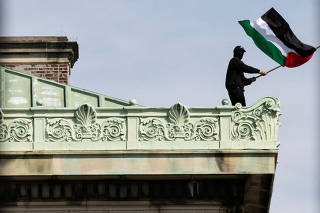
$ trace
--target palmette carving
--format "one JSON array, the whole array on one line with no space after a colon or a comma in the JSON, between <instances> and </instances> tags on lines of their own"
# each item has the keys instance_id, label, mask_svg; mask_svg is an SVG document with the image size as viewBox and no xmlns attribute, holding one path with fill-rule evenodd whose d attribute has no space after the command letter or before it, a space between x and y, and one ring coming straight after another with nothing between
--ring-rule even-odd
<instances>
[{"instance_id":1,"label":"palmette carving","mask_svg":"<svg viewBox=\"0 0 320 213\"><path fill-rule=\"evenodd\" d=\"M104 120L101 124L97 123L96 118L96 113L94 109L90 105L86 104L81 106L76 110L75 115L75 123L69 121L65 119L47 119L46 133L48 141L57 142L61 142L76 141L80 142L85 140L94 141L124 141L126 136L125 119L115 118L108 118Z\"/></svg>"},{"instance_id":2,"label":"palmette carving","mask_svg":"<svg viewBox=\"0 0 320 213\"><path fill-rule=\"evenodd\" d=\"M253 106L248 108L244 108L240 107L232 114L231 133L232 140L239 141L276 141L277 133L279 128L279 124L280 108L278 99L267 97Z\"/></svg>"},{"instance_id":3,"label":"palmette carving","mask_svg":"<svg viewBox=\"0 0 320 213\"><path fill-rule=\"evenodd\" d=\"M189 112L187 108L182 104L181 103L177 103L170 108L168 112L168 116L169 122L173 125L177 127L181 127L188 123L190 118Z\"/></svg>"},{"instance_id":4,"label":"palmette carving","mask_svg":"<svg viewBox=\"0 0 320 213\"><path fill-rule=\"evenodd\" d=\"M33 134L32 125L32 121L27 119L15 119L10 122L5 122L3 113L0 109L0 142L4 142L8 141L11 142L31 142L33 137L32 132Z\"/></svg>"},{"instance_id":5,"label":"palmette carving","mask_svg":"<svg viewBox=\"0 0 320 213\"><path fill-rule=\"evenodd\" d=\"M202 141L219 140L219 127L217 118L206 117L196 120L194 123L190 122L190 115L188 109L182 104L178 103L169 109L168 114L168 119L162 119L153 117L147 118L140 118L139 129L139 141L172 141L176 140L195 141Z\"/></svg>"},{"instance_id":6,"label":"palmette carving","mask_svg":"<svg viewBox=\"0 0 320 213\"><path fill-rule=\"evenodd\" d=\"M93 125L96 121L96 113L94 109L90 105L86 104L79 106L75 113L75 118L78 124L85 127L87 127Z\"/></svg>"}]
</instances>

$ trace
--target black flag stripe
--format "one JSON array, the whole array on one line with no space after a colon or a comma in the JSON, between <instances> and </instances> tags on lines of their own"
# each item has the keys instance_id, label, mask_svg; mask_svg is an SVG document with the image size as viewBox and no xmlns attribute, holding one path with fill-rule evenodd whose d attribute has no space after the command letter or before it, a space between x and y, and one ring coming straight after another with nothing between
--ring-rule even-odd
<instances>
[{"instance_id":1,"label":"black flag stripe","mask_svg":"<svg viewBox=\"0 0 320 213\"><path fill-rule=\"evenodd\" d=\"M300 56L305 57L306 57L312 54L316 49L313 47L309 45L302 43L294 34L290 28L289 24L288 24L282 16L273 8L272 8L266 12L261 18L266 22L277 37L288 47L296 51Z\"/></svg>"}]
</instances>

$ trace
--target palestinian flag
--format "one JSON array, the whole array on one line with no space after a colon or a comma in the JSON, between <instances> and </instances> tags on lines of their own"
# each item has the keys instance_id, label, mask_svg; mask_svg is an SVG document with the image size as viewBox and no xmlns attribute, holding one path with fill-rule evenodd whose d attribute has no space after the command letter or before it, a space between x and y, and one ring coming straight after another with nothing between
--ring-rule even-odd
<instances>
[{"instance_id":1,"label":"palestinian flag","mask_svg":"<svg viewBox=\"0 0 320 213\"><path fill-rule=\"evenodd\" d=\"M283 66L290 67L296 67L301 65L310 60L316 48L306 44L302 43L294 34L290 28L289 24L285 21L283 17L273 8L272 8L255 21L243 20L245 21L239 21L240 24L244 29L247 35L251 37L258 48L259 48L266 54L278 63Z\"/></svg>"}]
</instances>

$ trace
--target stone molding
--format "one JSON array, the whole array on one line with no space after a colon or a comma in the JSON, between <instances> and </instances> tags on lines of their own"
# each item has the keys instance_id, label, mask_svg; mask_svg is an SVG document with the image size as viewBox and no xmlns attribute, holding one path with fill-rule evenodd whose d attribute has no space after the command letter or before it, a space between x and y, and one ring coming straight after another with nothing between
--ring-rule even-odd
<instances>
[{"instance_id":1,"label":"stone molding","mask_svg":"<svg viewBox=\"0 0 320 213\"><path fill-rule=\"evenodd\" d=\"M78 46L77 42L72 41L68 41L67 37L47 37L0 37L0 64L6 64L17 63L22 64L33 63L70 63L71 68L77 60L79 56Z\"/></svg>"},{"instance_id":2,"label":"stone molding","mask_svg":"<svg viewBox=\"0 0 320 213\"><path fill-rule=\"evenodd\" d=\"M61 150L125 150L138 149L142 150L165 149L277 149L279 144L277 140L277 136L279 125L279 100L272 97L265 97L249 107L234 106L223 106L211 108L189 108L180 103L175 104L169 108L151 108L135 106L108 108L94 107L89 104L84 104L75 109L69 108L51 108L11 109L2 109L1 115L0 138L0 147L2 151ZM16 146L11 142L19 142L20 146ZM33 143L28 145L29 141Z\"/></svg>"}]
</instances>

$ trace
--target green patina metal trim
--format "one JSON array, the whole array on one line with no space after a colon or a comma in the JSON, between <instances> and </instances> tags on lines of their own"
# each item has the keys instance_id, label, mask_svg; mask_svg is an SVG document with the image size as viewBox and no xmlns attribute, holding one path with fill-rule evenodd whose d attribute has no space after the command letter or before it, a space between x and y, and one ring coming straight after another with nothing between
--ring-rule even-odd
<instances>
[{"instance_id":1,"label":"green patina metal trim","mask_svg":"<svg viewBox=\"0 0 320 213\"><path fill-rule=\"evenodd\" d=\"M55 82L55 81L44 79L23 73L3 67L1 67L0 82L0 86L1 107L14 108L26 108L26 103L30 103L29 107L44 107L48 108L57 107L76 107L82 104L77 102L79 101L91 100L92 104L98 107L106 107L129 106L133 103L116 98L85 90L80 88ZM21 97L18 93L16 98L5 94L9 90L11 91L16 90L23 91L31 90L28 96ZM62 88L62 93L60 96L54 93L60 93L58 88ZM30 83L26 83L27 79L30 79ZM20 83L21 79L25 83ZM11 103L7 105L4 103L10 103ZM14 83L19 81L19 83Z\"/></svg>"}]
</instances>

